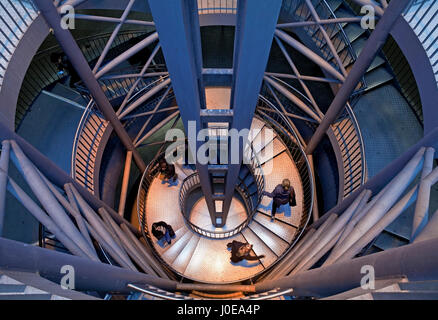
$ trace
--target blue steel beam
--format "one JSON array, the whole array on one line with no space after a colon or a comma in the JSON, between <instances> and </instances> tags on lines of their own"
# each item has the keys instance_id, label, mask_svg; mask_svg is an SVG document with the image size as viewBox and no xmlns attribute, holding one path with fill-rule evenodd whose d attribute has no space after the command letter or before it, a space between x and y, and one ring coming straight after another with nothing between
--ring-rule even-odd
<instances>
[{"instance_id":1,"label":"blue steel beam","mask_svg":"<svg viewBox=\"0 0 438 320\"><path fill-rule=\"evenodd\" d=\"M231 100L230 104L234 114L233 120L230 128L239 130L246 129L250 129L270 51L279 14L282 2L281 0L239 0L238 3L234 50L233 74ZM231 203L241 164L232 164L230 163L226 177L223 209L225 221ZM241 161L243 157L243 144L239 148L239 160Z\"/></svg>"},{"instance_id":2,"label":"blue steel beam","mask_svg":"<svg viewBox=\"0 0 438 320\"><path fill-rule=\"evenodd\" d=\"M189 121L195 121L197 130L202 129L202 125L200 113L202 109L205 109L205 91L202 80L202 57L200 31L198 11L196 0L177 0L173 1L153 0L149 0L149 4L159 37L168 70L172 81L172 85L180 111L182 120L188 134L188 125ZM196 161L196 167L199 174L201 185L213 223L214 223L215 209L211 181L207 166ZM193 157L202 142L193 143L189 138L189 146Z\"/></svg>"}]
</instances>

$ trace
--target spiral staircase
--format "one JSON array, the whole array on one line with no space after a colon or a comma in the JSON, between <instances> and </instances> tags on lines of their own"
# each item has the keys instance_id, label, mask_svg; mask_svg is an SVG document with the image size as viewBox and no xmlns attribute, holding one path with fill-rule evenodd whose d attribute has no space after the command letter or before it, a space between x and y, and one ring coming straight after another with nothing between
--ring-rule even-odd
<instances>
[{"instance_id":1,"label":"spiral staircase","mask_svg":"<svg viewBox=\"0 0 438 320\"><path fill-rule=\"evenodd\" d=\"M149 236L148 238L152 243L157 253L168 266L183 277L195 281L218 284L239 282L255 277L270 267L286 253L294 242L310 216L303 211L303 189L300 175L286 146L277 134L268 135L266 131L271 130L264 121L254 118L251 129L254 134L250 143L254 151L252 157L256 159L256 168L242 167L239 176L240 184L236 187L243 189L243 197L233 199L227 222L223 228L217 228L212 224L204 198L200 197L191 208L184 208L190 193L199 186L196 171L184 164L177 165L178 185L167 185L157 175L146 189L146 183L142 182L142 189L139 193L138 213L145 235L152 227L152 223L163 220L175 229L176 237L171 245L164 244ZM273 190L285 176L289 177L296 193L297 205L292 208L285 206L279 211L274 224L270 218L271 199L261 194L263 190ZM230 253L226 248L228 242L235 241L252 243L255 255L265 255L264 259L251 263L244 262L237 264L230 264L229 259ZM263 179L258 185L254 172ZM145 175L152 174L146 169Z\"/></svg>"},{"instance_id":2,"label":"spiral staircase","mask_svg":"<svg viewBox=\"0 0 438 320\"><path fill-rule=\"evenodd\" d=\"M27 58L28 67L22 75L12 122L7 110L2 112L2 119L10 119L2 129L1 175L7 187L6 212L20 212L13 220L9 215L4 234L18 241L29 228L29 238L38 231L33 266L39 266L41 273L19 268L23 260L8 253L11 249L18 255L30 254L30 248L12 240L4 240L0 253L12 261L0 266L0 299L118 299L137 300L250 299L436 299L438 290L434 273L420 274L408 260L405 270L381 269L374 289L363 290L350 271L362 261L391 261L391 256L419 255L431 247L437 215L430 213L429 223L413 224L420 210L410 204L428 200L426 212L437 209L435 154L436 130L424 135L421 121L425 108L409 105L406 93L415 90L400 81L398 66L381 50L362 76L341 114L331 123L321 144L312 155L306 154L307 145L329 109L330 103L348 77L373 32L362 28L355 1L329 0L296 1L283 0L269 60L257 102L248 143L249 163L241 166L225 225L218 228L212 221L202 187L202 171L181 159L176 163L177 183L167 183L159 177L158 160L169 145L164 136L169 128L184 129L181 102L164 52L150 16L151 10L132 0L128 5L111 3L115 11L122 13L115 32L87 35L75 34L75 40L115 116L113 120L108 120L92 90L82 81L73 84L68 70L60 72L50 58L51 53L63 51L50 35L38 50ZM32 1L12 0L0 4L1 24L6 26L0 34L0 93L4 93L26 32L48 31L41 13ZM438 80L436 45L438 3L430 1L411 1L402 14L420 41L434 75ZM205 87L205 115L225 119L231 115L232 68L203 68L202 73L209 83ZM219 25L232 26L238 10L238 2L200 1L198 11L201 31ZM74 257L71 263L100 280L92 285L79 279L79 290L59 290L57 268ZM287 176L296 192L297 207L282 206L271 221L272 199L262 194L271 191ZM231 262L227 243L234 240L251 243L255 254L265 256L257 261ZM88 16L88 9L99 9L94 2L55 1L55 5L74 4L80 12L79 24L95 26L111 18ZM153 222L164 221L174 227L175 236L170 245L157 240L150 232ZM220 165L209 165L214 194L224 194L225 175ZM114 121L119 121L135 148L127 151ZM144 171L130 166L136 151L147 165ZM305 64L316 73L303 76L299 63ZM210 127L210 134L219 139L222 127ZM10 225L20 223L27 226L14 234L16 228ZM340 20L323 26L315 20ZM136 11L139 17L126 18L130 11ZM107 281L118 277L123 280L116 284ZM44 266L44 260L54 262L52 267ZM386 209L378 209L384 198ZM384 12L388 5L377 7Z\"/></svg>"}]
</instances>

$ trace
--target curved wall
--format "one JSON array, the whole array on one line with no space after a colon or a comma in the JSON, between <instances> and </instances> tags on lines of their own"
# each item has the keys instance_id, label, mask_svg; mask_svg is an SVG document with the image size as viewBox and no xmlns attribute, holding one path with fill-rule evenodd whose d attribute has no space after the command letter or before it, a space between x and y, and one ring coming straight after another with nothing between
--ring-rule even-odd
<instances>
[{"instance_id":1,"label":"curved wall","mask_svg":"<svg viewBox=\"0 0 438 320\"><path fill-rule=\"evenodd\" d=\"M435 77L432 66L422 44L413 30L406 20L400 17L391 32L391 34L404 54L414 75L420 95L423 110L424 124L424 136L438 126L438 118L437 114L438 110L438 91Z\"/></svg>"},{"instance_id":2,"label":"curved wall","mask_svg":"<svg viewBox=\"0 0 438 320\"><path fill-rule=\"evenodd\" d=\"M35 54L42 43L49 33L49 29L42 16L38 16L29 27L20 40L8 64L4 77L3 83L0 89L0 99L1 103L0 114L0 121L10 129L15 131L15 116L18 97L25 74Z\"/></svg>"}]
</instances>

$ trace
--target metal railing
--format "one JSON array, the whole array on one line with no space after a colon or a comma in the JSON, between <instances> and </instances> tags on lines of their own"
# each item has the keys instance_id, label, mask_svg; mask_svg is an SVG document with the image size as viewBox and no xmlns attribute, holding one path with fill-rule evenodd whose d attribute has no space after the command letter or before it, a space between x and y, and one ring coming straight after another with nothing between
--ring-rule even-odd
<instances>
[{"instance_id":1,"label":"metal railing","mask_svg":"<svg viewBox=\"0 0 438 320\"><path fill-rule=\"evenodd\" d=\"M75 135L72 152L71 165L72 177L93 193L95 189L95 172L96 168L95 164L101 140L108 126L109 122L105 120L96 106L94 100L90 100L88 105L81 118ZM151 80L149 83L141 81L138 86L139 90L127 101L131 102L138 98L156 85L164 81L168 76L160 77L154 81ZM146 102L138 108L138 111L149 111L153 108L160 97ZM115 90L111 96L114 99L127 94L129 87L122 90ZM122 122L127 129L136 122L138 118L130 118ZM173 94L168 94L166 101L173 99ZM119 85L123 85L123 80Z\"/></svg>"},{"instance_id":2,"label":"metal railing","mask_svg":"<svg viewBox=\"0 0 438 320\"><path fill-rule=\"evenodd\" d=\"M198 226L190 221L189 213L186 210L186 196L192 192L195 188L200 187L200 181L198 173L194 173L185 178L181 186L179 198L179 203L181 212L188 226L195 232L206 237L216 239L222 239L231 237L240 232L251 222L254 215L255 214L263 196L262 192L265 190L265 182L262 168L253 147L252 142L247 150L251 150L248 155L248 159L251 159L248 168L257 186L256 197L256 201L253 201L253 195L249 190L248 185L246 185L244 181L240 180L240 182L236 187L236 189L239 193L244 201L247 213L247 218L237 226L231 230L221 231L215 231L207 230Z\"/></svg>"},{"instance_id":3,"label":"metal railing","mask_svg":"<svg viewBox=\"0 0 438 320\"><path fill-rule=\"evenodd\" d=\"M303 190L303 214L295 236L290 247L283 255L287 254L296 243L300 237L308 223L312 214L314 199L314 192L313 175L310 164L299 138L290 124L286 116L271 102L263 96L259 94L258 106L257 104L256 114L266 122L270 124L282 140L290 157L293 159L299 173ZM279 257L278 261L282 259Z\"/></svg>"},{"instance_id":4,"label":"metal railing","mask_svg":"<svg viewBox=\"0 0 438 320\"><path fill-rule=\"evenodd\" d=\"M237 12L237 0L198 0L198 10L199 14L216 14L220 13L225 14L236 14Z\"/></svg>"},{"instance_id":5,"label":"metal railing","mask_svg":"<svg viewBox=\"0 0 438 320\"><path fill-rule=\"evenodd\" d=\"M137 197L137 214L141 232L145 240L150 244L149 248L150 247L154 255L158 260L163 267L168 270L173 270L161 257L153 245L153 240L147 224L146 210L147 198L149 189L154 179L159 172L160 169L159 164L159 157L163 155L164 150L172 143L170 142L164 142L157 152L155 156L148 165L141 179L138 190Z\"/></svg>"},{"instance_id":6,"label":"metal railing","mask_svg":"<svg viewBox=\"0 0 438 320\"><path fill-rule=\"evenodd\" d=\"M94 194L95 187L94 183L95 177L94 173L95 167L95 163L100 143L104 133L109 124L100 113L95 104L94 100L90 100L90 101L80 120L75 136L73 146L71 164L72 177L78 182Z\"/></svg>"},{"instance_id":7,"label":"metal railing","mask_svg":"<svg viewBox=\"0 0 438 320\"><path fill-rule=\"evenodd\" d=\"M336 137L341 153L343 164L343 185L342 198L345 198L365 183L367 176L366 156L362 134L357 120L350 104L347 104L343 112L331 127Z\"/></svg>"},{"instance_id":8,"label":"metal railing","mask_svg":"<svg viewBox=\"0 0 438 320\"><path fill-rule=\"evenodd\" d=\"M343 180L339 182L343 189L340 193L340 200L346 197L353 192L365 182L367 177L366 166L366 158L364 144L361 130L353 110L349 104L347 104L342 114L337 119L331 127L336 138L340 151L340 155L342 159L343 167L338 169L342 172ZM306 115L283 95L276 95L288 113L304 116ZM275 100L269 89L263 86L261 91L261 95L268 105L265 106L273 105ZM304 102L308 102L307 98L291 86L283 81L280 82L295 90L294 93L298 93ZM314 131L316 128L316 123L307 123ZM306 104L311 108L310 103Z\"/></svg>"},{"instance_id":9,"label":"metal railing","mask_svg":"<svg viewBox=\"0 0 438 320\"><path fill-rule=\"evenodd\" d=\"M6 70L9 62L19 42L29 26L38 15L38 10L31 0L2 0L0 3L0 88L1 88Z\"/></svg>"},{"instance_id":10,"label":"metal railing","mask_svg":"<svg viewBox=\"0 0 438 320\"><path fill-rule=\"evenodd\" d=\"M341 23L325 24L324 28L330 38L334 48L345 68L353 64L357 59L356 53L352 46L350 41L345 32ZM325 38L318 25L312 25L303 27L306 32L313 40L321 52L324 58L335 68L339 71L341 69L334 58L333 52L331 51ZM304 0L284 0L282 8L282 14L290 15L295 21L312 21L313 19L311 12ZM325 0L311 0L317 13L321 19L336 19L337 17L335 13L330 6ZM366 89L366 83L363 76L361 83L356 90L356 95Z\"/></svg>"},{"instance_id":11,"label":"metal railing","mask_svg":"<svg viewBox=\"0 0 438 320\"><path fill-rule=\"evenodd\" d=\"M183 294L166 291L155 287L150 285L144 285L128 284L127 286L133 289L138 292L157 298L164 300L173 300L177 301L184 300L224 300L219 298L194 298ZM290 289L280 290L282 289L276 289L265 292L250 295L239 298L226 298L226 300L252 300L256 301L265 300L270 300L282 296L286 295L290 295L294 291L291 287Z\"/></svg>"},{"instance_id":12,"label":"metal railing","mask_svg":"<svg viewBox=\"0 0 438 320\"><path fill-rule=\"evenodd\" d=\"M18 98L17 105L15 125L17 129L33 102L43 89L62 79L66 78L69 75L67 71L60 72L56 64L51 61L51 55L54 53L62 54L62 50L59 45L56 45L37 52L30 65L23 80ZM76 40L87 61L91 64L99 57L112 33L106 33L82 38ZM111 47L114 50L110 53L116 54L122 52L115 48L129 41L134 41L148 34L144 31L124 31L119 33ZM102 84L116 87L120 85L114 80L106 81ZM111 90L104 90L107 96L111 99ZM76 87L77 91L82 88Z\"/></svg>"}]
</instances>

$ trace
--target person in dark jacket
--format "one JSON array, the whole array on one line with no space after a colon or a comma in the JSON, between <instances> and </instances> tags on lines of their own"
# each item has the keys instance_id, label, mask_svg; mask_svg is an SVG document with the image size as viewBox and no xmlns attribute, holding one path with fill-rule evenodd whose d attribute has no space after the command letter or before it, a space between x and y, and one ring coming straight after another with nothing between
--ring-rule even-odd
<instances>
[{"instance_id":1,"label":"person in dark jacket","mask_svg":"<svg viewBox=\"0 0 438 320\"><path fill-rule=\"evenodd\" d=\"M62 75L66 72L70 75L70 79L69 86L74 89L76 83L77 83L81 80L78 74L73 66L65 54L61 53L57 53L55 52L50 55L51 62L55 64L58 70L58 74Z\"/></svg>"},{"instance_id":2,"label":"person in dark jacket","mask_svg":"<svg viewBox=\"0 0 438 320\"><path fill-rule=\"evenodd\" d=\"M252 245L248 243L244 243L234 240L233 241L227 244L227 248L231 248L231 255L230 260L235 263L239 262L245 259L246 260L257 260L261 259L265 257L264 255L256 256L252 249Z\"/></svg>"},{"instance_id":3,"label":"person in dark jacket","mask_svg":"<svg viewBox=\"0 0 438 320\"><path fill-rule=\"evenodd\" d=\"M161 159L159 163L160 165L160 173L164 175L164 179L167 180L173 180L174 183L176 181L178 177L175 170L175 166L172 164L166 163L168 162L164 159Z\"/></svg>"},{"instance_id":4,"label":"person in dark jacket","mask_svg":"<svg viewBox=\"0 0 438 320\"><path fill-rule=\"evenodd\" d=\"M290 206L295 206L296 204L295 193L294 189L290 184L289 179L284 179L281 184L276 186L272 193L264 191L263 194L274 199L273 200L271 215L271 221L274 220L277 209L282 205L289 203Z\"/></svg>"},{"instance_id":5,"label":"person in dark jacket","mask_svg":"<svg viewBox=\"0 0 438 320\"><path fill-rule=\"evenodd\" d=\"M168 242L166 243L171 244L171 238L175 238L175 234L173 228L169 225L163 221L159 221L152 224L152 234L159 240L163 239L163 238Z\"/></svg>"}]
</instances>

